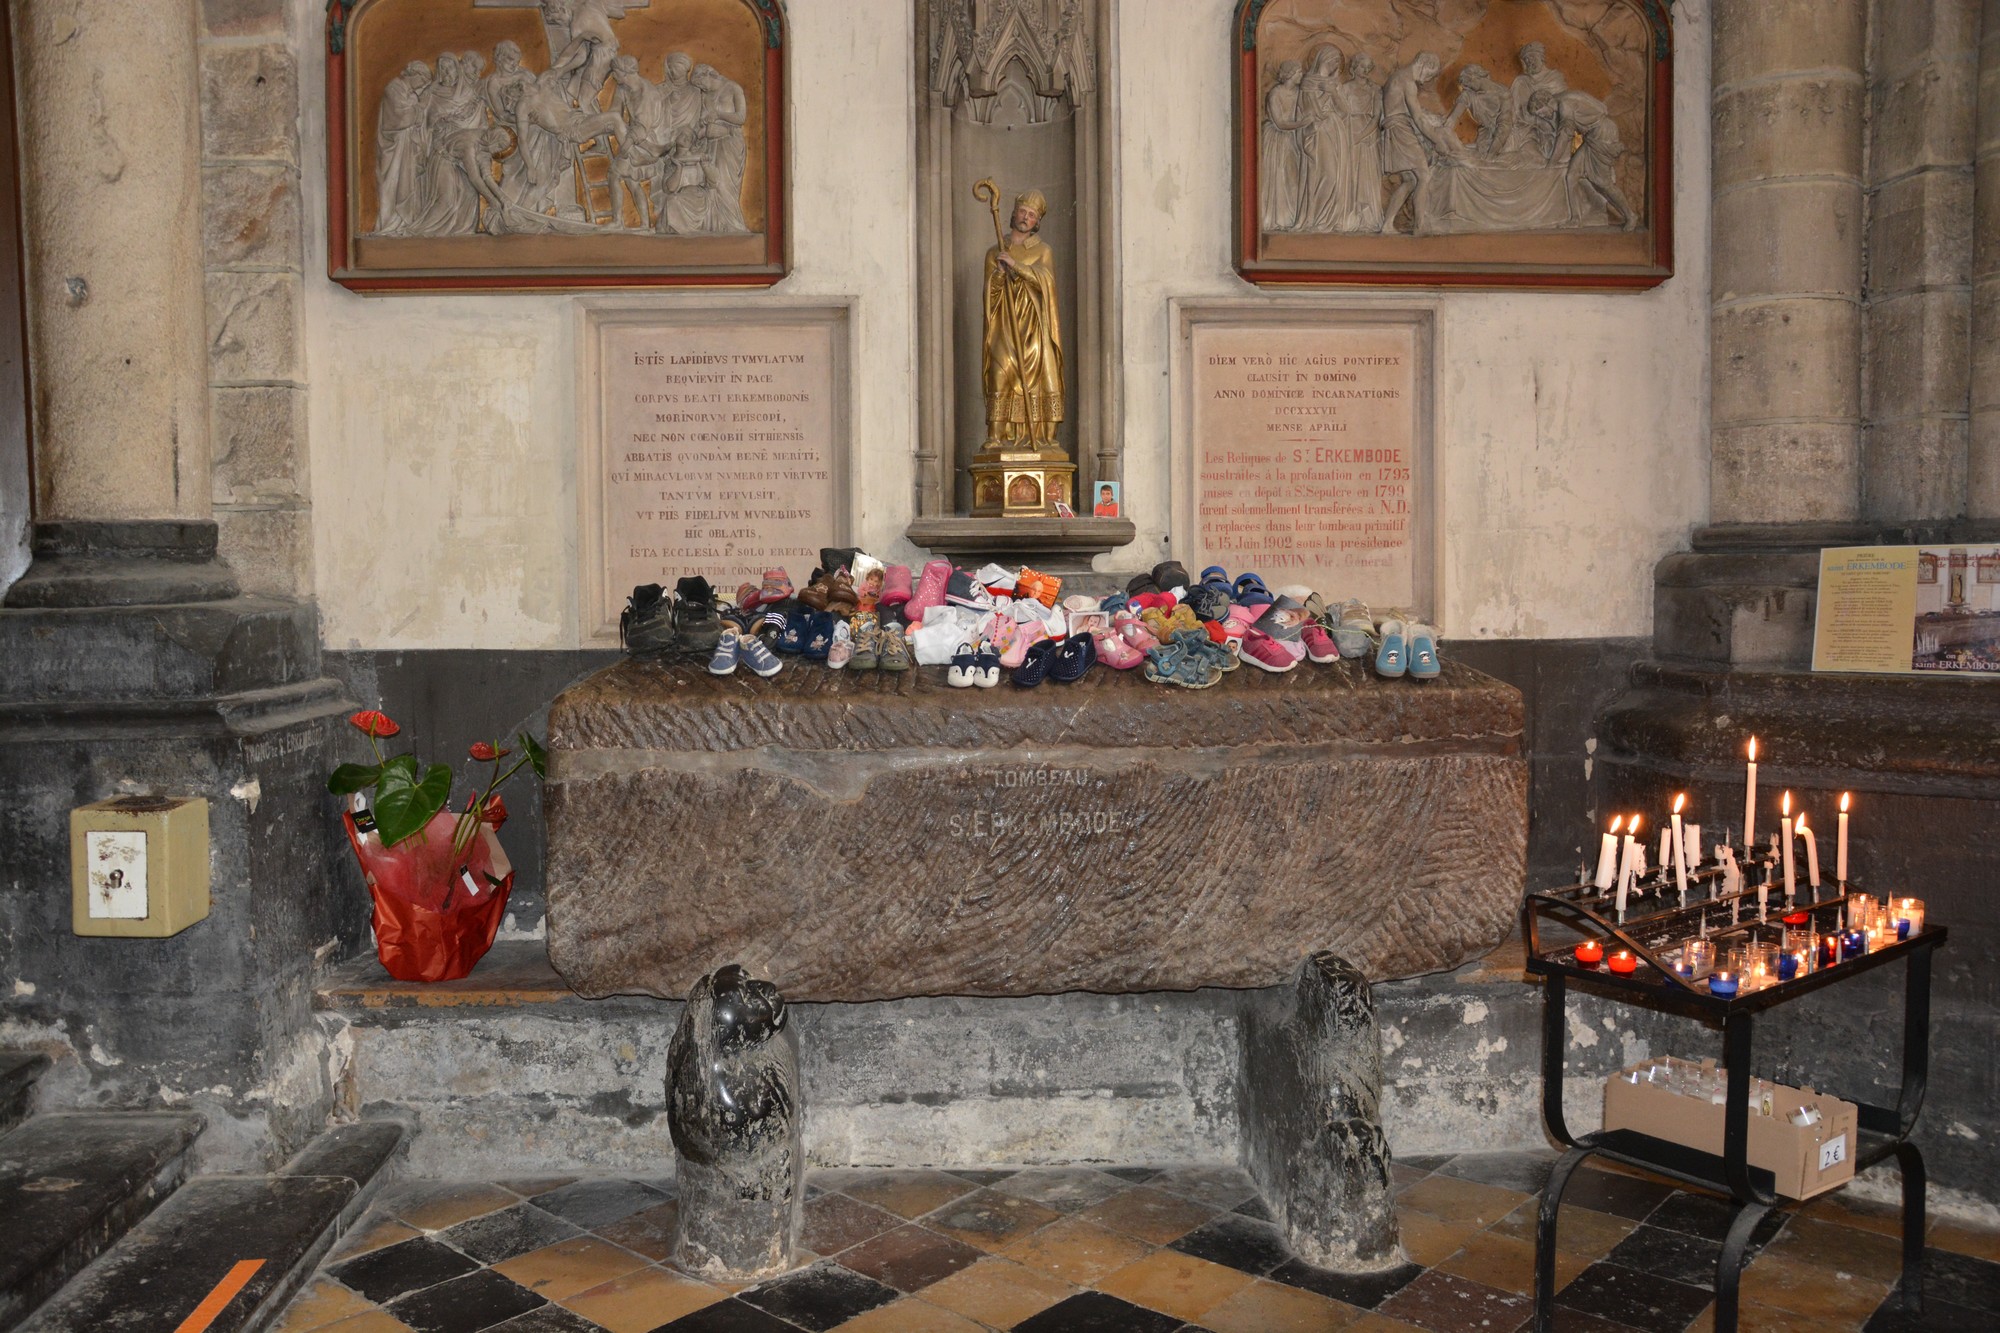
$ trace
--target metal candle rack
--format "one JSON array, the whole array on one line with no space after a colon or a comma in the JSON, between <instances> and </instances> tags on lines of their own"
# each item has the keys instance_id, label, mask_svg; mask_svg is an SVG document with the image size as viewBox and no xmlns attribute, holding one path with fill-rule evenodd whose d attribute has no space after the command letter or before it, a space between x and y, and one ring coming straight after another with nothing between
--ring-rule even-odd
<instances>
[{"instance_id":1,"label":"metal candle rack","mask_svg":"<svg viewBox=\"0 0 2000 1333\"><path fill-rule=\"evenodd\" d=\"M1593 1153L1731 1197L1738 1208L1718 1258L1714 1326L1718 1333L1737 1330L1739 1274L1757 1223L1786 1201L1776 1196L1774 1173L1750 1166L1747 1157L1754 1016L1776 1005L1900 961L1906 963L1901 1086L1892 1107L1856 1101L1859 1131L1854 1160L1856 1174L1893 1156L1901 1169L1903 1200L1903 1300L1906 1309L1921 1310L1925 1183L1923 1159L1911 1138L1927 1086L1931 962L1947 931L1930 922L1865 954L1735 995L1711 995L1704 978L1679 976L1665 953L1704 934L1715 945L1779 928L1784 916L1803 912L1827 928L1847 925L1848 905L1864 897L1851 882L1815 890L1803 885L1788 903L1774 858L1743 858L1741 887L1731 892L1724 866L1689 872L1685 906L1672 871L1643 882L1620 916L1615 894L1584 884L1528 894L1522 908L1528 972L1544 979L1543 1113L1550 1134L1569 1149L1553 1168L1541 1199L1537 1233L1535 1330L1553 1328L1556 1233L1562 1194L1574 1170ZM1619 1000L1698 1018L1722 1029L1727 1084L1722 1154L1713 1154L1624 1129L1572 1135L1563 1108L1568 1036L1567 993L1572 982ZM1638 964L1630 974L1576 961L1573 942L1546 948L1540 931L1543 917L1558 919L1586 936L1630 950Z\"/></svg>"}]
</instances>

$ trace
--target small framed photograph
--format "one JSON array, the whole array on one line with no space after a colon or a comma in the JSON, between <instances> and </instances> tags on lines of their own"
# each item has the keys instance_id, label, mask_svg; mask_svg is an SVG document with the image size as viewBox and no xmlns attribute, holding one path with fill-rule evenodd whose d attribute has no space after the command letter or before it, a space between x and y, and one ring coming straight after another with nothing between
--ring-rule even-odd
<instances>
[{"instance_id":1,"label":"small framed photograph","mask_svg":"<svg viewBox=\"0 0 2000 1333\"><path fill-rule=\"evenodd\" d=\"M1092 494L1092 516L1098 518L1122 518L1122 483L1107 481L1095 482Z\"/></svg>"}]
</instances>

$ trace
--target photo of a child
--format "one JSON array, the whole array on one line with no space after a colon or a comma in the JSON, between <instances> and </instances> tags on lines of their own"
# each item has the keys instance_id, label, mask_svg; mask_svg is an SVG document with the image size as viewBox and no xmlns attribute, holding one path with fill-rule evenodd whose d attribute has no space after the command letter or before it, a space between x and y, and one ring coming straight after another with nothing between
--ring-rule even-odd
<instances>
[{"instance_id":1,"label":"photo of a child","mask_svg":"<svg viewBox=\"0 0 2000 1333\"><path fill-rule=\"evenodd\" d=\"M1120 518L1120 484L1113 482L1102 482L1097 485L1097 498L1093 510L1093 516L1100 518Z\"/></svg>"}]
</instances>

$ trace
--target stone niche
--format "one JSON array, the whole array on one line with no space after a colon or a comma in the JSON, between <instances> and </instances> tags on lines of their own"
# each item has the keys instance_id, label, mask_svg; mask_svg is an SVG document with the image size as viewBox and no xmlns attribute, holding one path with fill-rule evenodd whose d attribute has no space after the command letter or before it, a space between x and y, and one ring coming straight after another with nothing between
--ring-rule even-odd
<instances>
[{"instance_id":1,"label":"stone niche","mask_svg":"<svg viewBox=\"0 0 2000 1333\"><path fill-rule=\"evenodd\" d=\"M549 957L580 994L680 997L708 970L736 961L798 1001L864 1001L915 996L1006 996L1267 987L1288 982L1308 954L1332 949L1374 981L1447 969L1487 951L1511 929L1525 879L1527 774L1519 692L1454 662L1437 682L1382 681L1352 663L1272 677L1242 669L1211 690L1185 692L1104 670L1073 686L970 692L946 688L936 670L894 676L793 668L772 680L709 677L697 664L624 660L566 691L551 707L548 808Z\"/></svg>"}]
</instances>

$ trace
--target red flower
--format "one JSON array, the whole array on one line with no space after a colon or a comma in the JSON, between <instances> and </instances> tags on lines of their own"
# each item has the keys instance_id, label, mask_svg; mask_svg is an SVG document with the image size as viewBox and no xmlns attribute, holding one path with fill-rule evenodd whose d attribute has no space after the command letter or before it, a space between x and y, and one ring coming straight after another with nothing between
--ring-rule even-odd
<instances>
[{"instance_id":1,"label":"red flower","mask_svg":"<svg viewBox=\"0 0 2000 1333\"><path fill-rule=\"evenodd\" d=\"M473 760L481 762L492 762L511 754L511 748L497 748L485 740L470 745L469 754Z\"/></svg>"},{"instance_id":2,"label":"red flower","mask_svg":"<svg viewBox=\"0 0 2000 1333\"><path fill-rule=\"evenodd\" d=\"M383 713L375 710L364 710L352 715L349 720L351 725L372 737L391 737L399 733L402 728Z\"/></svg>"},{"instance_id":3,"label":"red flower","mask_svg":"<svg viewBox=\"0 0 2000 1333\"><path fill-rule=\"evenodd\" d=\"M480 817L481 821L490 825L496 830L502 826L508 817L508 812L501 796L496 793L485 800Z\"/></svg>"}]
</instances>

